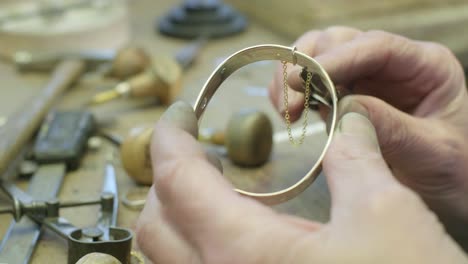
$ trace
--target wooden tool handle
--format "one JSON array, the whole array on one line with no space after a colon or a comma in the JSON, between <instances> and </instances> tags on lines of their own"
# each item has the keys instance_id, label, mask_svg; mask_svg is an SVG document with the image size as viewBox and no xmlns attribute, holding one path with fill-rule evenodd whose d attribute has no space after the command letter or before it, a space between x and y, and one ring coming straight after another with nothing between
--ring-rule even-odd
<instances>
[{"instance_id":1,"label":"wooden tool handle","mask_svg":"<svg viewBox=\"0 0 468 264\"><path fill-rule=\"evenodd\" d=\"M50 80L39 94L35 96L23 107L18 110L18 111L8 118L7 124L0 129L0 178L2 178L9 165L15 158L23 147L27 143L38 128L51 107L56 98L76 81L81 76L85 69L85 63L79 60L68 60L58 64L52 74Z\"/></svg>"}]
</instances>

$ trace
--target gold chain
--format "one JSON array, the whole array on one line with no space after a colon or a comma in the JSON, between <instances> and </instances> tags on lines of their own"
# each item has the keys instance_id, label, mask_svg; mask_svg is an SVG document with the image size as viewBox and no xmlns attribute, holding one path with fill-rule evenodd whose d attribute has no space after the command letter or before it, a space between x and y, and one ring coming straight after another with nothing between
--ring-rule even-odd
<instances>
[{"instance_id":1,"label":"gold chain","mask_svg":"<svg viewBox=\"0 0 468 264\"><path fill-rule=\"evenodd\" d=\"M291 129L291 124L289 110L288 95L288 91L289 87L287 83L287 62L282 60L283 70L283 85L284 101L283 99L284 104L285 112L284 116L286 123L289 139L292 144L297 146L303 143L306 135L308 122L308 114L310 91L310 87L312 76L311 72L307 71L307 76L305 84L305 91L304 114L304 120L302 130L302 134L297 142L293 137Z\"/></svg>"}]
</instances>

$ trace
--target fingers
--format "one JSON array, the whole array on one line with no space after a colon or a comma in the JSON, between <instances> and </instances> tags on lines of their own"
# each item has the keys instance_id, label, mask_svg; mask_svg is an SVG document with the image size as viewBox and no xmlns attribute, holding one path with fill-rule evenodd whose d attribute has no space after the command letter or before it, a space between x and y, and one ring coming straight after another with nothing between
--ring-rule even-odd
<instances>
[{"instance_id":1,"label":"fingers","mask_svg":"<svg viewBox=\"0 0 468 264\"><path fill-rule=\"evenodd\" d=\"M198 253L204 263L226 263L230 261L234 263L263 260L267 263L281 254L282 250L276 250L279 254L274 254L270 251L275 248L284 248L295 241L307 231L311 231L315 225L297 221L287 221L270 209L253 200L241 196L233 191L232 187L222 176L217 169L208 162L204 153L200 146L190 134L176 127L177 124L170 124L166 118L162 118L155 127L151 149L156 194L161 204L160 210L167 221ZM195 118L193 111L181 111L188 114L188 119ZM251 250L257 247L260 240L265 245L256 250ZM176 106L188 109L187 105L180 104ZM173 106L167 111L175 111Z\"/></svg>"},{"instance_id":2,"label":"fingers","mask_svg":"<svg viewBox=\"0 0 468 264\"><path fill-rule=\"evenodd\" d=\"M192 135L186 132L167 122L168 118L163 118L155 125L151 150L154 172L154 181L157 195L170 221L183 233L185 238L193 244L199 247L214 246L208 243L226 243L231 239L228 233L242 232L244 230L251 230L252 225L260 224L260 220L256 216L261 215L269 216L274 215L273 211L251 200L240 196L233 191L233 187L224 179L217 169L208 162L203 150ZM196 119L193 111L184 119ZM181 104L177 106L188 110L190 106ZM249 221L238 221L244 219L245 215L249 215ZM167 111L176 111L172 108Z\"/></svg>"},{"instance_id":3,"label":"fingers","mask_svg":"<svg viewBox=\"0 0 468 264\"><path fill-rule=\"evenodd\" d=\"M324 31L310 31L299 38L294 44L296 46L297 50L313 57L317 54L320 54L349 40L360 34L360 31L352 28L336 26L337 27L331 27ZM304 97L302 93L294 91L294 89L301 91L302 84L299 76L300 70L299 66L288 65L287 71L288 75L288 84L292 89L288 89L289 105L290 116L293 121L299 118L303 108ZM280 114L284 114L283 95L283 69L281 64L279 63L272 82L269 87L269 92L270 98L273 104L280 113Z\"/></svg>"},{"instance_id":4,"label":"fingers","mask_svg":"<svg viewBox=\"0 0 468 264\"><path fill-rule=\"evenodd\" d=\"M146 256L150 258L155 263L202 263L197 253L193 248L176 230L165 217L164 211L161 209L161 205L156 197L154 185L150 190L143 210L138 220L136 234L137 232L137 241L140 248Z\"/></svg>"},{"instance_id":5,"label":"fingers","mask_svg":"<svg viewBox=\"0 0 468 264\"><path fill-rule=\"evenodd\" d=\"M419 189L416 182L421 181L410 177L416 177L420 179L421 175L424 175L425 183L432 182L431 187L438 189L448 187L443 183L446 179L435 175L447 175L450 171L450 161L446 157L454 156L456 150L446 143L458 139L451 131L447 131L447 127L439 124L434 120L417 118L409 115L374 97L357 95L345 97L340 101L338 111L341 116L349 112L358 112L368 117L375 127L381 150L386 161L388 163L399 180L414 189ZM433 171L429 175L427 171Z\"/></svg>"}]
</instances>

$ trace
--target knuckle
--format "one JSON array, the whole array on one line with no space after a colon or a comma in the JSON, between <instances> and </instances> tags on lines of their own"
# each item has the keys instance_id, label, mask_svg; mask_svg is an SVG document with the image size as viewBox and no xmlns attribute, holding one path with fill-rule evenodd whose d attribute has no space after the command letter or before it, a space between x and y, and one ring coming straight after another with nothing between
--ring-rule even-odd
<instances>
[{"instance_id":1,"label":"knuckle","mask_svg":"<svg viewBox=\"0 0 468 264\"><path fill-rule=\"evenodd\" d=\"M342 34L353 33L357 33L362 32L357 29L352 27L340 25L335 25L337 26L331 26L327 28L326 28L324 32L331 34Z\"/></svg>"},{"instance_id":2,"label":"knuckle","mask_svg":"<svg viewBox=\"0 0 468 264\"><path fill-rule=\"evenodd\" d=\"M191 167L193 163L191 160L179 159L175 159L173 160L159 165L156 169L158 175L155 179L155 185L157 189L158 198L159 196L163 200L171 199L172 195L177 187L182 178L186 173L190 171L190 167Z\"/></svg>"}]
</instances>

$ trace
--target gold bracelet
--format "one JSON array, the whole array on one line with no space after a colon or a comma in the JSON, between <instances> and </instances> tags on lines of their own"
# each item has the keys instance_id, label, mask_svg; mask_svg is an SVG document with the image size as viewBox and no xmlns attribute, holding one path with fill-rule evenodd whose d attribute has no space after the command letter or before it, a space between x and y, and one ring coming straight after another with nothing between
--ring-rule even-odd
<instances>
[{"instance_id":1,"label":"gold bracelet","mask_svg":"<svg viewBox=\"0 0 468 264\"><path fill-rule=\"evenodd\" d=\"M265 44L246 48L235 53L229 57L216 68L204 85L200 92L194 106L195 113L199 121L209 102L221 84L233 73L237 70L249 64L260 61L271 60L275 60L297 64L313 74L315 78L312 91L311 98L315 107L317 103L330 107L331 122L329 128L329 135L323 150L314 166L308 171L306 175L293 185L284 189L278 191L265 193L257 193L236 189L238 193L255 199L265 204L272 205L284 202L293 198L305 190L315 179L321 171L323 159L332 139L337 120L337 105L338 97L334 86L325 70L312 58L305 54L300 52L294 48L279 45Z\"/></svg>"}]
</instances>

